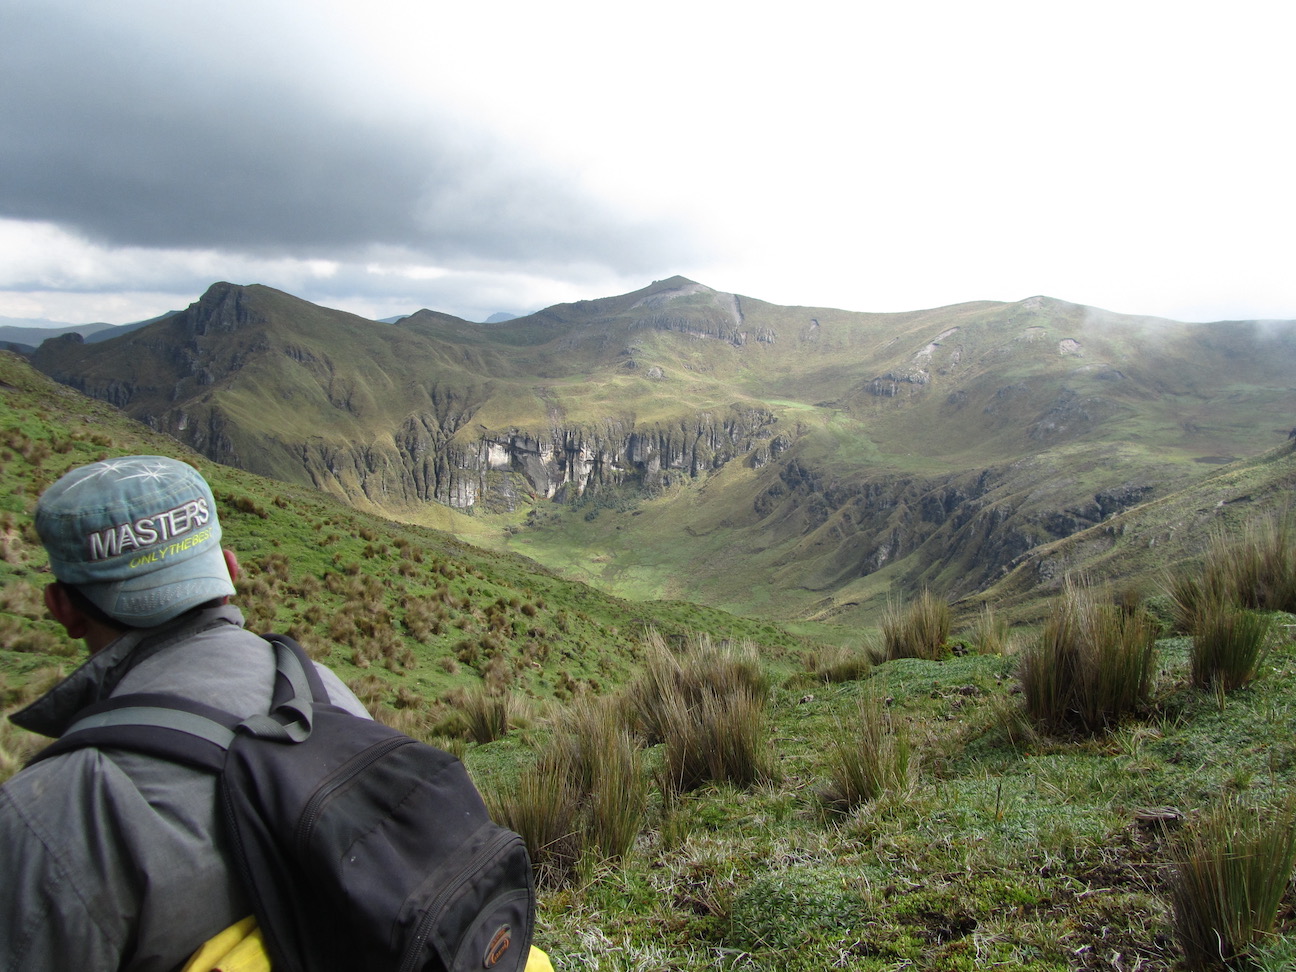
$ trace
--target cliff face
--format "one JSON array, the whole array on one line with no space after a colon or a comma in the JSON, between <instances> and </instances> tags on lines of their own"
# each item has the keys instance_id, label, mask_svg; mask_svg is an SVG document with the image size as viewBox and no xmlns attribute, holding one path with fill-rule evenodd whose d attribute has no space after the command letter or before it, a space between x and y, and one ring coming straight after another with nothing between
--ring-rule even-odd
<instances>
[{"instance_id":1,"label":"cliff face","mask_svg":"<svg viewBox=\"0 0 1296 972\"><path fill-rule=\"evenodd\" d=\"M738 459L755 463L779 450L773 414L759 409L730 408L724 412L705 412L671 425L646 427L613 420L596 427L565 425L539 432L514 429L503 432L480 431L471 435L442 427L433 414L412 415L398 428L363 447L327 445L321 440L299 443L293 454L294 462L308 474L312 485L353 497L359 494L378 505L436 502L460 509L513 510L521 499L574 500L590 489L620 485L649 494L670 484L673 476L697 477ZM228 440L206 436L203 451L219 461L233 463L234 455L221 455ZM240 456L239 465L252 465Z\"/></svg>"},{"instance_id":2,"label":"cliff face","mask_svg":"<svg viewBox=\"0 0 1296 972\"><path fill-rule=\"evenodd\" d=\"M899 574L908 589L936 588L954 597L966 595L998 580L1032 549L1097 525L1147 499L1156 489L1147 481L1131 481L1103 489L1062 508L1035 470L1016 463L972 472L930 476L880 474L872 477L835 477L790 457L780 465L752 504L766 534L796 540L795 548L780 567L809 590L828 591L902 561L910 565Z\"/></svg>"}]
</instances>

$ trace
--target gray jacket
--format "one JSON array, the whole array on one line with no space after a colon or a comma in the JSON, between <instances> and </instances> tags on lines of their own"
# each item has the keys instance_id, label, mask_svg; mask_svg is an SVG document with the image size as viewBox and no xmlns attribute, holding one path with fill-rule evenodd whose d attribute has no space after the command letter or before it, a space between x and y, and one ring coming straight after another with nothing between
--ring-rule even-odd
<instances>
[{"instance_id":1,"label":"gray jacket","mask_svg":"<svg viewBox=\"0 0 1296 972\"><path fill-rule=\"evenodd\" d=\"M180 967L199 944L252 911L230 871L216 818L213 775L128 751L83 749L55 757L21 771L0 787L0 972L169 972ZM196 611L162 628L128 634L103 649L42 698L10 718L20 726L51 737L59 736L85 706L107 697L130 692L167 692L202 701L242 716L268 711L274 675L273 649L262 638L244 629L241 612L229 606ZM319 666L333 703L367 716L362 706L332 672Z\"/></svg>"}]
</instances>

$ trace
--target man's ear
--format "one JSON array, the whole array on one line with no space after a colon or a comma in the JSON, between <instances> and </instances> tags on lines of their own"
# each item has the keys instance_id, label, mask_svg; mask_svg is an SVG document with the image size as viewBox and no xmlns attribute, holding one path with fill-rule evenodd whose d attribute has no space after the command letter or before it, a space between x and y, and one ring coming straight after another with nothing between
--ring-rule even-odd
<instances>
[{"instance_id":1,"label":"man's ear","mask_svg":"<svg viewBox=\"0 0 1296 972\"><path fill-rule=\"evenodd\" d=\"M237 582L240 570L238 561L235 552L225 547L223 553L232 584L237 584Z\"/></svg>"},{"instance_id":2,"label":"man's ear","mask_svg":"<svg viewBox=\"0 0 1296 972\"><path fill-rule=\"evenodd\" d=\"M86 636L88 628L87 619L72 601L62 583L55 580L44 588L44 599L47 608L56 621L64 627L69 637L80 640Z\"/></svg>"}]
</instances>

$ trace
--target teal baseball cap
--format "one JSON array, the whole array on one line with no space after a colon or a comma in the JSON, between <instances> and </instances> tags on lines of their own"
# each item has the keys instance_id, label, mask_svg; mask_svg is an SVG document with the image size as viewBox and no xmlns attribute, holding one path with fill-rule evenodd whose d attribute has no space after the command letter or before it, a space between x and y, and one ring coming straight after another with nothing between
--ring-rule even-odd
<instances>
[{"instance_id":1,"label":"teal baseball cap","mask_svg":"<svg viewBox=\"0 0 1296 972\"><path fill-rule=\"evenodd\" d=\"M221 547L221 530L211 489L201 475L189 464L163 456L127 456L98 462L71 470L42 493L36 508L35 525L58 581L74 586L108 616L130 627L154 627L208 601L235 593Z\"/></svg>"}]
</instances>

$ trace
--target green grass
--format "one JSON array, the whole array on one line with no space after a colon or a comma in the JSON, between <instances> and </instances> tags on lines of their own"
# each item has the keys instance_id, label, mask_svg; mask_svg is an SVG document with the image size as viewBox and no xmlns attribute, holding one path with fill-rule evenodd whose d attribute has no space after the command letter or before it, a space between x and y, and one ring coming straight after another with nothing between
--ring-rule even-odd
<instances>
[{"instance_id":1,"label":"green grass","mask_svg":"<svg viewBox=\"0 0 1296 972\"><path fill-rule=\"evenodd\" d=\"M1176 932L1190 968L1206 970L1238 965L1250 948L1271 938L1279 908L1296 860L1296 806L1290 798L1283 807L1262 809L1240 803L1237 798L1227 795L1189 828L1174 851L1175 865L1171 884Z\"/></svg>"},{"instance_id":2,"label":"green grass","mask_svg":"<svg viewBox=\"0 0 1296 972\"><path fill-rule=\"evenodd\" d=\"M721 965L802 970L829 968L946 970L997 967L1031 970L1097 969L1118 951L1131 968L1177 970L1182 955L1175 938L1172 885L1176 820L1206 811L1223 792L1262 803L1280 800L1296 786L1296 738L1274 732L1296 713L1296 650L1288 643L1274 653L1263 678L1220 705L1190 687L1187 642L1174 638L1161 644L1156 699L1143 718L1083 741L1015 737L1006 714L1020 706L1011 657L970 655L935 661L908 659L878 664L864 681L816 685L789 677L774 691L770 713L778 781L742 787L722 783L650 801L647 826L634 851L615 866L587 870L579 883L543 896L539 939L561 968L712 968ZM819 794L834 776L833 742L865 694L881 701L888 721L906 731L924 771L908 785L865 802L843 817L822 814ZM1285 934L1296 934L1290 910L1281 910L1276 938L1265 945L1275 955Z\"/></svg>"}]
</instances>

